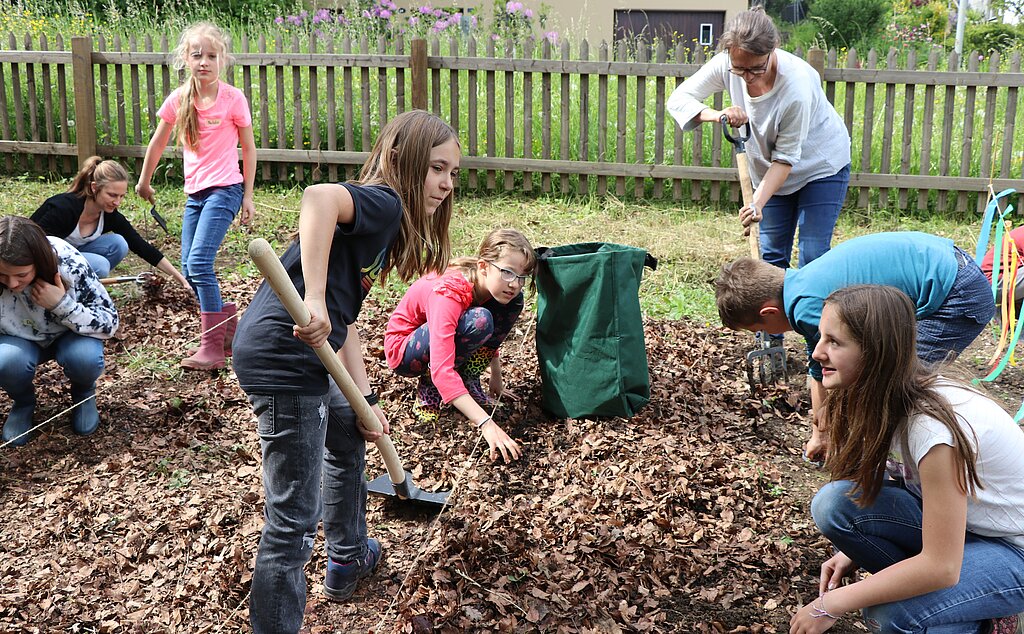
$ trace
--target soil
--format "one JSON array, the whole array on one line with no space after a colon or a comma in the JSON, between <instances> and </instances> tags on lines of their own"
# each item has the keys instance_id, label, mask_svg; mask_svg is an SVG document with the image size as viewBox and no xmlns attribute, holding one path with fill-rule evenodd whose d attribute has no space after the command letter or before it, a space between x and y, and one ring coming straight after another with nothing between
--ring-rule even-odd
<instances>
[{"instance_id":1,"label":"soil","mask_svg":"<svg viewBox=\"0 0 1024 634\"><path fill-rule=\"evenodd\" d=\"M684 321L646 323L652 401L633 418L557 420L543 413L531 319L524 318L502 351L506 383L519 398L502 403L495 418L526 447L523 459L510 465L489 462L475 430L451 410L434 426L419 425L410 415L416 384L387 370L379 343L390 307L367 305L360 320L369 372L392 423L392 436L416 484L426 490L452 490L451 503L439 514L371 495L368 512L369 531L386 545L386 560L346 604L327 601L318 591L325 563L320 543L306 569L309 587L305 626L307 632L787 632L791 610L815 596L819 566L831 550L809 519L808 501L827 476L801 458L807 402L802 382L804 348L797 338L789 338L790 382L751 394L743 372L743 356L752 343L750 336ZM107 367L96 396L104 423L95 435L81 439L70 431L66 380L51 362L38 375L40 434L23 448L0 450L0 630L30 632L230 632L247 630L248 590L262 522L261 454L252 413L230 371L178 373L174 368L198 329L198 314L179 289L167 286L120 293L122 328L107 348ZM992 391L1013 413L1022 390L1022 373L1009 367ZM977 373L993 346L987 333L965 356ZM239 281L230 292L245 306L255 283ZM844 633L865 631L849 616L830 631ZM384 473L375 449L368 454L369 477Z\"/></svg>"}]
</instances>

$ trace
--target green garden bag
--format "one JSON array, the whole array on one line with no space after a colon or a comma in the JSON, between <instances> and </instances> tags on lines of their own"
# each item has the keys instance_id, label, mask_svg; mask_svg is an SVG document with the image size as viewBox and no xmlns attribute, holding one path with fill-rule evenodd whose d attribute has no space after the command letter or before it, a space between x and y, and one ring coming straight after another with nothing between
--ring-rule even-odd
<instances>
[{"instance_id":1,"label":"green garden bag","mask_svg":"<svg viewBox=\"0 0 1024 634\"><path fill-rule=\"evenodd\" d=\"M536 282L538 293L536 345L542 385L542 409L560 417L611 416L631 417L649 401L650 390L648 367L638 292L644 265L654 269L658 262L642 249L610 243L582 243L539 249Z\"/></svg>"}]
</instances>

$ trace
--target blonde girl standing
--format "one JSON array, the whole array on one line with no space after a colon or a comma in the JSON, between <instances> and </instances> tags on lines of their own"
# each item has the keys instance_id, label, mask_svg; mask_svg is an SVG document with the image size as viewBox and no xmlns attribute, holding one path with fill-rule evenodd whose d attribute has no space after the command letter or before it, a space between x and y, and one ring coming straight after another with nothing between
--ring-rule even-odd
<instances>
[{"instance_id":1,"label":"blonde girl standing","mask_svg":"<svg viewBox=\"0 0 1024 634\"><path fill-rule=\"evenodd\" d=\"M148 147L136 191L140 197L155 205L155 193L149 182L172 133L183 147L186 202L182 224L182 271L198 296L201 313L201 344L195 354L182 360L181 366L192 369L218 369L224 366L226 350L230 350L231 338L237 309L233 303L223 303L214 268L215 256L236 214L241 225L250 223L254 215L253 190L256 166L256 153L250 110L242 92L219 79L230 62L228 37L212 23L200 22L190 27L182 34L174 54L174 64L177 69L187 68L189 77L186 83L173 91L158 111L160 120ZM237 147L242 147L242 170L238 166Z\"/></svg>"}]
</instances>

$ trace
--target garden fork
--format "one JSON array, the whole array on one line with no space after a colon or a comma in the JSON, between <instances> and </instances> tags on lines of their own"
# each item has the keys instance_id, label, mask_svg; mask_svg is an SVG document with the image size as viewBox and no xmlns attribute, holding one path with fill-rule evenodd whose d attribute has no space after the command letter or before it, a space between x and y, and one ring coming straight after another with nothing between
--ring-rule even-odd
<instances>
[{"instance_id":1,"label":"garden fork","mask_svg":"<svg viewBox=\"0 0 1024 634\"><path fill-rule=\"evenodd\" d=\"M786 351L782 345L773 345L769 334L763 330L755 334L755 349L746 354L746 373L752 394L756 393L758 384L766 386L786 377ZM744 205L750 205L753 198L753 190L745 150L745 143L750 137L749 123L744 124L745 133L738 133L734 136L729 133L727 116L723 115L720 120L724 137L734 146L737 167ZM754 221L747 228L748 244L751 258L760 259L759 235L758 222ZM759 381L755 382L755 366Z\"/></svg>"}]
</instances>

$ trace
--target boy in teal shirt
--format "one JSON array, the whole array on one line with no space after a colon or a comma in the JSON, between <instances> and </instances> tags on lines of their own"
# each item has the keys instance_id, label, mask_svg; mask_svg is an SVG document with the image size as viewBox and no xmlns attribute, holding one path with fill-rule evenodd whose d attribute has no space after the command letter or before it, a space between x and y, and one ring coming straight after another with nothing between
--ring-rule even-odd
<instances>
[{"instance_id":1,"label":"boy in teal shirt","mask_svg":"<svg viewBox=\"0 0 1024 634\"><path fill-rule=\"evenodd\" d=\"M809 357L820 338L818 326L825 298L835 290L858 284L880 284L899 288L915 303L918 322L918 356L925 362L936 363L961 352L975 339L995 314L990 283L972 258L948 239L918 232L892 232L864 236L846 241L800 269L783 270L759 260L742 258L724 266L715 282L717 307L724 326L731 328L780 334L792 329L804 336L808 348L809 384L812 400L812 433L804 451L811 460L825 458L826 437L818 425L818 414L824 399L821 365Z\"/></svg>"}]
</instances>

